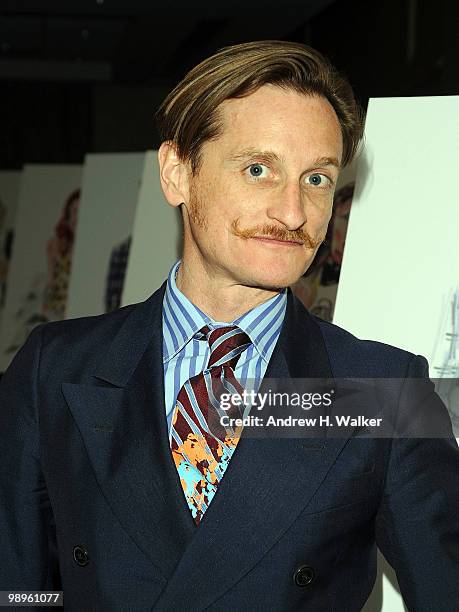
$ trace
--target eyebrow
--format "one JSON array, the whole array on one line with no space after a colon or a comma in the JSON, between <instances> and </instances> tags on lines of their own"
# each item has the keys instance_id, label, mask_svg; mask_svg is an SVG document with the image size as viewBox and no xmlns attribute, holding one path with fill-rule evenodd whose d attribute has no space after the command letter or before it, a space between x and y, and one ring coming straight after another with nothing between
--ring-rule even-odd
<instances>
[{"instance_id":1,"label":"eyebrow","mask_svg":"<svg viewBox=\"0 0 459 612\"><path fill-rule=\"evenodd\" d=\"M233 154L229 157L229 161L237 162L256 157L265 160L273 162L280 162L282 163L286 160L283 157L272 151L264 151L251 148L247 148ZM333 166L340 170L341 166L337 158L325 156L313 160L313 161L308 170L321 166Z\"/></svg>"}]
</instances>

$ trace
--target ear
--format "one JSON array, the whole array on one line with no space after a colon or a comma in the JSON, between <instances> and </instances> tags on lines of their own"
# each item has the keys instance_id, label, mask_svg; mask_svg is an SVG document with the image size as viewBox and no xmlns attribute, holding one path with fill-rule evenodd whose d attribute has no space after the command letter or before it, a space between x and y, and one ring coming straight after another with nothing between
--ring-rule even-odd
<instances>
[{"instance_id":1,"label":"ear","mask_svg":"<svg viewBox=\"0 0 459 612\"><path fill-rule=\"evenodd\" d=\"M186 202L187 204L189 197L188 165L179 158L176 146L172 141L166 141L161 144L158 153L158 158L161 186L166 199L171 206L177 207Z\"/></svg>"}]
</instances>

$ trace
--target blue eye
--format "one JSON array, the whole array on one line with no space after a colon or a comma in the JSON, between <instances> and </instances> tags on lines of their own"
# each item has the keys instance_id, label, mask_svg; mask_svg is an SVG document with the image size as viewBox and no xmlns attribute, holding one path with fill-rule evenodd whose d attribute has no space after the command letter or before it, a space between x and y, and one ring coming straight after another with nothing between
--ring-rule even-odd
<instances>
[{"instance_id":1,"label":"blue eye","mask_svg":"<svg viewBox=\"0 0 459 612\"><path fill-rule=\"evenodd\" d=\"M255 178L259 178L263 176L266 176L266 171L263 175L263 172L268 170L268 169L264 164L258 163L254 163L249 166L248 169L251 177Z\"/></svg>"},{"instance_id":2,"label":"blue eye","mask_svg":"<svg viewBox=\"0 0 459 612\"><path fill-rule=\"evenodd\" d=\"M320 173L316 173L309 175L307 178L308 183L311 185L319 187L320 186L322 187L327 186L331 183L330 179L325 175Z\"/></svg>"}]
</instances>

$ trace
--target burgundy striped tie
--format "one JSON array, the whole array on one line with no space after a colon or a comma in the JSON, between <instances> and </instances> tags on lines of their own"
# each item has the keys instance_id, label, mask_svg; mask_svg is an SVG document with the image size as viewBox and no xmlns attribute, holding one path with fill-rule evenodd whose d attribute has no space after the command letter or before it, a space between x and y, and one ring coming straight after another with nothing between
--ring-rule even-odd
<instances>
[{"instance_id":1,"label":"burgundy striped tie","mask_svg":"<svg viewBox=\"0 0 459 612\"><path fill-rule=\"evenodd\" d=\"M178 394L172 420L171 441L171 450L185 496L195 522L199 524L215 493L238 442L242 427L235 428L223 426L220 421L221 416L235 418L243 416L243 409L232 405L227 411L220 408L220 394L225 393L233 393L242 394L243 389L235 378L234 369L241 353L251 344L250 337L236 326L218 328L212 331L207 325L199 331L198 338L207 338L211 352L207 368L184 383Z\"/></svg>"}]
</instances>

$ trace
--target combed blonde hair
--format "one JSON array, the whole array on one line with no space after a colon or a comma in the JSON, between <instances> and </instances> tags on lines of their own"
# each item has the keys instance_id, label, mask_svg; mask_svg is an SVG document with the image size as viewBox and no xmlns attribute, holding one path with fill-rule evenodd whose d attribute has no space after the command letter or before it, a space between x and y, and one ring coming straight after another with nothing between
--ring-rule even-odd
<instances>
[{"instance_id":1,"label":"combed blonde hair","mask_svg":"<svg viewBox=\"0 0 459 612\"><path fill-rule=\"evenodd\" d=\"M162 140L175 142L181 160L189 160L193 173L199 170L201 146L205 141L216 138L221 134L223 128L219 111L220 104L226 100L249 95L265 84L275 85L285 89L291 89L306 95L319 95L325 97L333 107L340 123L343 141L343 151L342 166L349 164L355 156L363 134L364 114L347 79L319 52L303 44L272 40L246 43L225 47L190 70L165 99L156 113L158 128Z\"/></svg>"}]
</instances>

